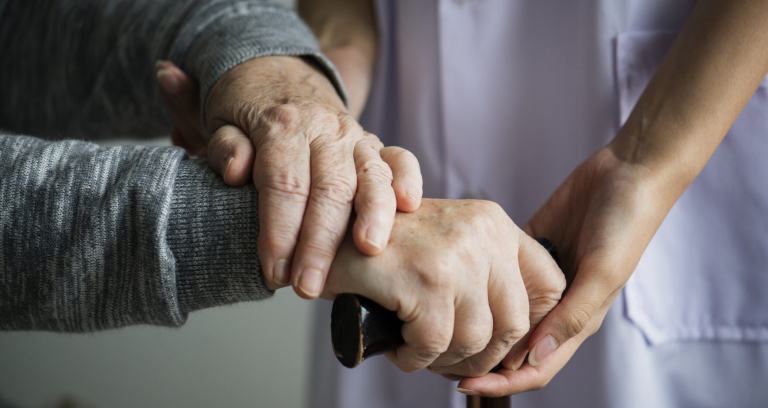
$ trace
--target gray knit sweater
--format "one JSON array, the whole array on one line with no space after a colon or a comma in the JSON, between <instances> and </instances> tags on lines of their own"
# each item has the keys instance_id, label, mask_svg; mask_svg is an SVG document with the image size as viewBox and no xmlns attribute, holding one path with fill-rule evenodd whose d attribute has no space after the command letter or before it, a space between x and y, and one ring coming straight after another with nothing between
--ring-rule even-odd
<instances>
[{"instance_id":1,"label":"gray knit sweater","mask_svg":"<svg viewBox=\"0 0 768 408\"><path fill-rule=\"evenodd\" d=\"M225 71L245 60L264 55L312 55L327 71L342 96L344 92L335 70L320 53L311 33L292 11L260 0L0 0L0 291L0 329L84 332L138 324L180 326L190 311L234 302L264 299L272 294L263 285L256 249L258 231L257 194L252 187L230 188L201 161L189 159L180 148L129 146L103 148L82 139L168 135L174 123L156 85L154 63L161 58L173 61L200 83L202 107L213 84Z\"/></svg>"}]
</instances>

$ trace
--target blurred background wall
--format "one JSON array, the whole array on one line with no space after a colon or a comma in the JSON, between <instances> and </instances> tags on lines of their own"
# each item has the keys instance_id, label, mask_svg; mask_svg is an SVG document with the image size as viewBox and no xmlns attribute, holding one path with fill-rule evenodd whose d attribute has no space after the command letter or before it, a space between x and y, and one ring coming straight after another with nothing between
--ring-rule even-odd
<instances>
[{"instance_id":1,"label":"blurred background wall","mask_svg":"<svg viewBox=\"0 0 768 408\"><path fill-rule=\"evenodd\" d=\"M0 408L6 402L21 407L51 407L64 396L70 396L90 407L186 407L301 407L305 403L308 373L311 303L298 298L291 289L279 290L274 298L264 302L243 304L191 313L186 324L180 329L140 326L90 334L69 334L13 332L0 332ZM280 0L282 4L293 5L294 0Z\"/></svg>"}]
</instances>

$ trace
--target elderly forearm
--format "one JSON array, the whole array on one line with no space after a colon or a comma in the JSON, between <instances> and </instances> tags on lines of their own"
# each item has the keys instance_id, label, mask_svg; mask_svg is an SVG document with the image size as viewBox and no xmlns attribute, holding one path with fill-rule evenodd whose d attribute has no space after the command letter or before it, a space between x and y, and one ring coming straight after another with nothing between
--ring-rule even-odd
<instances>
[{"instance_id":1,"label":"elderly forearm","mask_svg":"<svg viewBox=\"0 0 768 408\"><path fill-rule=\"evenodd\" d=\"M673 200L679 196L702 169L768 72L768 2L761 0L700 0L692 14L618 135L611 143L611 147L621 159L646 166L667 186Z\"/></svg>"},{"instance_id":2,"label":"elderly forearm","mask_svg":"<svg viewBox=\"0 0 768 408\"><path fill-rule=\"evenodd\" d=\"M157 60L170 59L200 83L202 110L212 85L229 69L246 60L267 55L305 55L313 57L331 78L342 96L344 92L335 70L322 54L311 32L292 10L272 4L267 0L57 0L42 2L14 0L0 0L0 87L3 91L4 104L0 105L0 128L28 134L62 137L74 136L81 137L165 135L170 132L173 122L165 106L155 79L154 65Z\"/></svg>"},{"instance_id":3,"label":"elderly forearm","mask_svg":"<svg viewBox=\"0 0 768 408\"><path fill-rule=\"evenodd\" d=\"M230 188L202 162L188 159L180 148L128 146L106 148L80 141L47 142L30 137L0 134L0 310L0 330L38 330L85 332L139 324L180 326L190 311L240 301L264 299L272 294L264 285L256 250L258 233L258 195L252 187Z\"/></svg>"},{"instance_id":4,"label":"elderly forearm","mask_svg":"<svg viewBox=\"0 0 768 408\"><path fill-rule=\"evenodd\" d=\"M373 68L378 52L378 35L373 2L369 0L299 0L298 7L299 13L318 38L322 52L336 65L349 92L349 103L350 113L357 118L363 110L371 85Z\"/></svg>"}]
</instances>

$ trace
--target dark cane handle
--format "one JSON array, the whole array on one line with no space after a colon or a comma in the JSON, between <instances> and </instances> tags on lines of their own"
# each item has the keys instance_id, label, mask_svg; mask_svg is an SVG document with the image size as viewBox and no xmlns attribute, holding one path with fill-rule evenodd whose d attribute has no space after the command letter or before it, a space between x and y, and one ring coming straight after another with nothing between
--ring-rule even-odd
<instances>
[{"instance_id":1,"label":"dark cane handle","mask_svg":"<svg viewBox=\"0 0 768 408\"><path fill-rule=\"evenodd\" d=\"M352 368L358 365L367 357L385 352L396 348L404 342L401 333L402 322L395 312L386 309L369 299L359 295L347 294L341 294L334 300L331 317L331 327L332 343L336 357L345 367ZM546 238L536 239L550 254L558 262L556 247Z\"/></svg>"}]
</instances>

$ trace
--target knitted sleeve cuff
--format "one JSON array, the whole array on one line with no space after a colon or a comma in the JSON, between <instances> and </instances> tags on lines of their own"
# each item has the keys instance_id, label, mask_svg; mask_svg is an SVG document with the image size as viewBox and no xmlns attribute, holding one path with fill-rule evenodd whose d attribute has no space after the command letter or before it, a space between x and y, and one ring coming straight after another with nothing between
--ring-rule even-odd
<instances>
[{"instance_id":1,"label":"knitted sleeve cuff","mask_svg":"<svg viewBox=\"0 0 768 408\"><path fill-rule=\"evenodd\" d=\"M317 62L334 85L344 104L348 103L347 93L337 70L327 58L320 52L319 47L311 31L291 9L261 1L228 1L215 3L198 13L187 23L172 51L171 60L198 79L200 86L201 115L205 127L205 105L211 89L217 80L228 70L245 61L262 56L289 55L311 57Z\"/></svg>"},{"instance_id":2,"label":"knitted sleeve cuff","mask_svg":"<svg viewBox=\"0 0 768 408\"><path fill-rule=\"evenodd\" d=\"M178 169L170 212L167 240L176 262L177 288L180 307L185 312L221 305L244 301L258 300L270 297L275 292L268 290L265 286L257 251L258 225L258 194L252 186L236 188L225 185L221 178L210 170L206 162L199 160L182 160Z\"/></svg>"}]
</instances>

